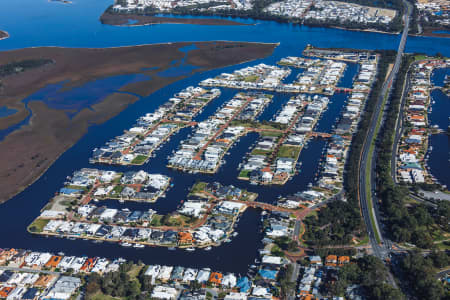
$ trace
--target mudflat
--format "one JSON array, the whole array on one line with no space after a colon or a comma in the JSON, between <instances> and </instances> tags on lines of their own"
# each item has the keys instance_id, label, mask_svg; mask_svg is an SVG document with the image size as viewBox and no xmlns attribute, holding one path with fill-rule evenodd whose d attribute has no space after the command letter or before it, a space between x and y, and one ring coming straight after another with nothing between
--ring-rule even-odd
<instances>
[{"instance_id":1,"label":"mudflat","mask_svg":"<svg viewBox=\"0 0 450 300\"><path fill-rule=\"evenodd\" d=\"M0 143L0 203L8 200L39 178L48 167L87 132L90 124L100 124L115 116L139 98L135 95L113 92L89 107L81 109L75 116L69 117L70 107L65 109L57 109L50 107L42 101L28 101L28 111L22 100L50 84L63 84L62 90L67 91L93 81L118 75L141 74L148 75L150 78L125 85L120 88L120 92L128 92L142 96L146 96L163 87L187 76L169 77L158 76L158 72L168 69L173 61L185 57L185 53L178 49L194 44L191 42L148 45L125 47L96 49L90 48L66 48L50 47L30 48L0 52L0 66L19 61L43 59L50 59L52 63L1 78L0 96L3 104L18 111L14 114L0 119L0 130L10 127L24 120L31 113L29 121L6 136ZM195 50L189 51L185 59L186 63L198 67L194 72L199 72L262 58L272 53L277 44L269 44L230 42L197 42Z\"/></svg>"},{"instance_id":2,"label":"mudflat","mask_svg":"<svg viewBox=\"0 0 450 300\"><path fill-rule=\"evenodd\" d=\"M240 25L250 25L247 24L225 19L207 18L181 18L169 17L157 16L138 14L128 14L111 13L107 11L101 15L100 20L102 24L112 25L119 26L139 26L157 24L183 24L206 25L229 25L233 26ZM130 20L133 20L134 22L130 24Z\"/></svg>"}]
</instances>

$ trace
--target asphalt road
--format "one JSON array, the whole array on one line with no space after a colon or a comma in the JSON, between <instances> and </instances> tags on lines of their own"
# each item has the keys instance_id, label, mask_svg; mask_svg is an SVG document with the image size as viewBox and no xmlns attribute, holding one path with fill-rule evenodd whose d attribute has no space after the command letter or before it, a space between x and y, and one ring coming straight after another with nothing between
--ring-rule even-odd
<instances>
[{"instance_id":1,"label":"asphalt road","mask_svg":"<svg viewBox=\"0 0 450 300\"><path fill-rule=\"evenodd\" d=\"M370 242L374 255L381 259L385 259L389 254L391 246L391 241L385 240L379 227L379 216L378 209L372 207L373 213L374 225L370 217L371 211L369 205L369 200L366 196L366 169L370 168L371 178L370 191L373 205L376 205L377 199L373 192L375 185L375 175L374 177L376 155L372 155L372 162L368 162L370 147L375 138L375 130L380 114L384 113L383 100L391 91L392 83L396 76L399 70L409 30L409 25L412 7L406 0L403 0L406 10L404 17L404 27L398 49L393 68L384 83L381 90L379 98L377 101L375 108L365 140L362 150L359 173L359 189L360 203L363 216L369 236ZM377 242L376 235L374 231L374 226L378 232L380 239L380 244Z\"/></svg>"}]
</instances>

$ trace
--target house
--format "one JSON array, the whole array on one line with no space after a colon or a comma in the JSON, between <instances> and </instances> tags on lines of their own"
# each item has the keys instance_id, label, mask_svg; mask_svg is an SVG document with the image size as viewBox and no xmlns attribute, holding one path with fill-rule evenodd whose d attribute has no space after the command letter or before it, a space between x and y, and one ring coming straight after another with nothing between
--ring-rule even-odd
<instances>
[{"instance_id":1,"label":"house","mask_svg":"<svg viewBox=\"0 0 450 300\"><path fill-rule=\"evenodd\" d=\"M72 295L81 285L81 279L76 277L62 276L61 276L54 285L44 298L45 299L69 299Z\"/></svg>"},{"instance_id":2,"label":"house","mask_svg":"<svg viewBox=\"0 0 450 300\"><path fill-rule=\"evenodd\" d=\"M218 272L212 272L209 278L209 282L214 285L221 285L223 277L223 274L222 274Z\"/></svg>"},{"instance_id":3,"label":"house","mask_svg":"<svg viewBox=\"0 0 450 300\"><path fill-rule=\"evenodd\" d=\"M153 290L151 296L152 299L176 299L178 294L178 291L174 288L167 286L156 286Z\"/></svg>"}]
</instances>

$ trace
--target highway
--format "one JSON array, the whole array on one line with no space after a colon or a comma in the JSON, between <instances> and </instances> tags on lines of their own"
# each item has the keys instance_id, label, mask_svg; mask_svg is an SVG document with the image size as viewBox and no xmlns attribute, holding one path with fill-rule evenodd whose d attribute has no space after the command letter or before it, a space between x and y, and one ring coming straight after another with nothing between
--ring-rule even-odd
<instances>
[{"instance_id":1,"label":"highway","mask_svg":"<svg viewBox=\"0 0 450 300\"><path fill-rule=\"evenodd\" d=\"M375 187L375 175L374 177L376 155L372 155L372 161L369 161L369 157L371 145L375 142L377 123L380 117L384 112L384 107L383 105L385 97L390 94L392 84L399 70L408 34L412 7L406 0L403 0L406 10L404 16L404 27L398 49L393 68L383 84L380 95L375 107L365 139L362 150L359 168L359 195L361 208L363 216L369 236L370 242L374 255L381 259L385 259L389 254L391 246L391 242L383 238L382 233L379 227L379 215L376 207L369 207L369 200L366 196L366 192L370 193L372 200L372 205L376 205L377 200L373 192L373 187ZM370 169L370 178L371 182L370 187L370 191L366 191L366 171ZM380 238L380 244L376 238L376 233L373 228L377 231ZM372 225L371 213L374 222Z\"/></svg>"}]
</instances>

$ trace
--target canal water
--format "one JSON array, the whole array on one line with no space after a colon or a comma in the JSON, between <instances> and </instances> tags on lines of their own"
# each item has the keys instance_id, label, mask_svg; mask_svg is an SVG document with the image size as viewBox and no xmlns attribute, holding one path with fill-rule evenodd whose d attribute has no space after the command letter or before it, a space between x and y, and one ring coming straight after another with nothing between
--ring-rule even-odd
<instances>
[{"instance_id":1,"label":"canal water","mask_svg":"<svg viewBox=\"0 0 450 300\"><path fill-rule=\"evenodd\" d=\"M450 125L449 119L450 115L450 97L445 94L441 89L435 89L431 92L432 110L429 114L429 124L432 126L436 125L445 132L442 133L431 135L429 139L429 152L428 166L431 173L437 180L441 184L446 185L448 190L450 187L450 178L449 174L450 164L450 136L446 133L447 129ZM450 68L439 68L434 70L431 79L432 84L440 87L444 86L445 75L450 76Z\"/></svg>"},{"instance_id":2,"label":"canal water","mask_svg":"<svg viewBox=\"0 0 450 300\"><path fill-rule=\"evenodd\" d=\"M68 175L83 167L92 167L122 171L143 169L149 172L166 174L172 178L175 186L168 191L167 196L152 204L127 204L128 207L141 209L152 208L161 213L173 212L186 196L190 187L198 180L235 185L260 194L258 201L273 202L281 195L287 195L304 189L314 181L325 146L325 140L312 139L301 153L300 160L302 165L299 173L283 187L263 187L250 185L244 181L237 180L237 167L257 138L257 134L253 133L241 138L225 157L226 162L215 175L195 175L172 171L166 167L167 157L193 129L185 128L175 135L156 152L156 157L141 167L113 167L88 164L88 160L94 148L102 145L131 126L138 117L147 112L151 112L181 89L218 74L259 63L274 64L281 58L287 56L299 56L307 44L323 47L337 47L379 49L396 49L400 36L383 34L310 27L247 19L236 19L252 25L246 26L209 26L168 24L138 27L115 27L101 24L97 18L113 0L78 0L68 5L52 2L28 0L9 1L7 9L0 10L0 29L8 31L11 37L0 42L0 50L5 50L39 46L90 47L112 47L141 44L188 41L226 40L280 43L271 56L252 62L196 74L159 90L148 97L142 98L114 118L100 125L92 125L86 135L58 159L40 179L14 198L0 206L0 247L12 247L55 252L62 251L72 255L106 256L111 258L120 257L152 263L198 267L210 267L217 270L244 273L255 260L262 235L259 210L248 209L240 219L237 229L239 235L230 242L207 251L186 252L182 250L170 251L164 248L131 249L108 243L98 244L89 241L39 237L28 234L25 229L39 213L41 209L62 185ZM450 39L409 37L405 51L450 55ZM330 131L346 100L347 94L336 94L331 99L328 110L324 112L316 128L317 131ZM102 95L87 99L83 104L64 102L69 99L55 91L39 99L48 105L62 109L68 105L78 108L91 105ZM222 89L222 95L213 101L196 118L197 122L203 120L215 112L218 107L239 91L230 89ZM277 93L273 100L260 115L259 120L270 120L291 96ZM190 73L192 66L185 66L183 60L175 63L172 71L161 75L170 76ZM348 87L358 67L350 64L339 86ZM123 80L105 81L105 91L118 89ZM77 100L90 93L89 84L77 89ZM122 205L109 200L108 205L117 206ZM291 81L296 77L293 75L285 81ZM141 80L139 76L131 80Z\"/></svg>"}]
</instances>

